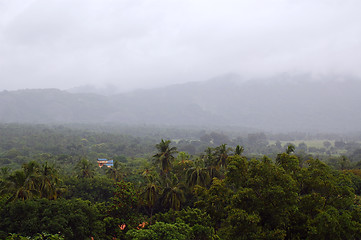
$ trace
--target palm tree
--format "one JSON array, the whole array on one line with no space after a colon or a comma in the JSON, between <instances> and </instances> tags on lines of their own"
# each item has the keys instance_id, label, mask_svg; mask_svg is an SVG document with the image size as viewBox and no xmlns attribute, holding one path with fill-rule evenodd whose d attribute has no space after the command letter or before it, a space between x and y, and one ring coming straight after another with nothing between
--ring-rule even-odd
<instances>
[{"instance_id":1,"label":"palm tree","mask_svg":"<svg viewBox=\"0 0 361 240\"><path fill-rule=\"evenodd\" d=\"M178 210L180 209L182 204L185 200L185 190L186 188L183 183L179 182L177 177L175 176L177 175L173 175L172 174L171 179L167 179L168 183L167 182L167 187L164 188L162 196L162 203L163 203L165 207L175 209L173 210Z\"/></svg>"},{"instance_id":2,"label":"palm tree","mask_svg":"<svg viewBox=\"0 0 361 240\"><path fill-rule=\"evenodd\" d=\"M160 166L162 176L163 174L167 174L171 168L171 162L174 158L173 154L177 153L177 151L176 147L170 147L170 145L171 141L169 140L164 141L163 138L160 143L156 145L156 147L158 151L158 153L153 156Z\"/></svg>"},{"instance_id":3,"label":"palm tree","mask_svg":"<svg viewBox=\"0 0 361 240\"><path fill-rule=\"evenodd\" d=\"M38 172L39 176L39 183L40 197L44 197L50 199L56 199L58 196L60 188L57 188L57 184L59 183L59 179L58 174L55 168L51 166L48 166L48 165L47 161L46 163L42 165Z\"/></svg>"},{"instance_id":4,"label":"palm tree","mask_svg":"<svg viewBox=\"0 0 361 240\"><path fill-rule=\"evenodd\" d=\"M215 152L217 161L217 165L221 167L225 167L226 165L226 161L228 157L228 152L231 151L231 148L227 148L226 145L228 144L223 144L221 145L215 149Z\"/></svg>"},{"instance_id":5,"label":"palm tree","mask_svg":"<svg viewBox=\"0 0 361 240\"><path fill-rule=\"evenodd\" d=\"M10 172L10 168L8 167L3 167L1 168L0 169L0 180L4 180L5 179L9 176Z\"/></svg>"},{"instance_id":6,"label":"palm tree","mask_svg":"<svg viewBox=\"0 0 361 240\"><path fill-rule=\"evenodd\" d=\"M161 187L160 187L158 178L154 175L147 175L146 177L147 181L146 185L145 185L141 194L149 210L151 220L152 218L154 207L155 205L158 200L161 193Z\"/></svg>"},{"instance_id":7,"label":"palm tree","mask_svg":"<svg viewBox=\"0 0 361 240\"><path fill-rule=\"evenodd\" d=\"M78 173L77 177L80 178L93 178L95 174L95 172L94 165L89 161L85 158L82 158L77 164L75 168L77 169Z\"/></svg>"},{"instance_id":8,"label":"palm tree","mask_svg":"<svg viewBox=\"0 0 361 240\"><path fill-rule=\"evenodd\" d=\"M244 151L244 147L239 145L237 145L235 149L235 155L240 155L238 156L242 155L243 151Z\"/></svg>"},{"instance_id":9,"label":"palm tree","mask_svg":"<svg viewBox=\"0 0 361 240\"><path fill-rule=\"evenodd\" d=\"M295 146L292 144L288 145L287 148L286 153L289 154L293 153L295 150Z\"/></svg>"},{"instance_id":10,"label":"palm tree","mask_svg":"<svg viewBox=\"0 0 361 240\"><path fill-rule=\"evenodd\" d=\"M209 183L210 177L208 171L208 169L204 167L204 163L202 160L198 160L197 162L196 160L195 166L188 169L186 173L187 179L187 183L189 187L194 187L192 186L199 185L204 187Z\"/></svg>"},{"instance_id":11,"label":"palm tree","mask_svg":"<svg viewBox=\"0 0 361 240\"><path fill-rule=\"evenodd\" d=\"M35 190L31 189L27 189L25 186L26 178L25 173L22 171L16 171L11 175L2 183L1 188L1 192L0 190L1 195L5 194L9 194L11 195L9 199L9 201L14 201L12 200L20 199L24 200L32 198L32 197L38 193Z\"/></svg>"},{"instance_id":12,"label":"palm tree","mask_svg":"<svg viewBox=\"0 0 361 240\"><path fill-rule=\"evenodd\" d=\"M1 193L7 193L11 194L10 200L20 199L23 200L30 199L36 197L41 197L51 199L56 199L60 193L60 189L56 187L59 180L58 175L56 169L50 166L46 163L40 167L36 162L32 161L23 165L21 170L15 172L4 179L1 185Z\"/></svg>"},{"instance_id":13,"label":"palm tree","mask_svg":"<svg viewBox=\"0 0 361 240\"><path fill-rule=\"evenodd\" d=\"M23 164L22 168L25 175L25 177L23 187L25 191L29 191L35 194L35 195L39 195L39 186L40 184L38 176L39 166L39 164L38 163L34 161L30 161L29 163Z\"/></svg>"},{"instance_id":14,"label":"palm tree","mask_svg":"<svg viewBox=\"0 0 361 240\"><path fill-rule=\"evenodd\" d=\"M22 170L15 171L15 172L4 179L1 185L1 189L0 190L1 194L10 194L11 196L9 200L14 200L19 199L23 200L30 199L36 196L40 195L39 186L38 169L39 165L33 161L22 166Z\"/></svg>"},{"instance_id":15,"label":"palm tree","mask_svg":"<svg viewBox=\"0 0 361 240\"><path fill-rule=\"evenodd\" d=\"M220 175L219 167L216 154L215 149L208 147L205 151L205 155L201 157L203 157L205 165L209 173L210 178L212 179L215 177L220 177L221 173Z\"/></svg>"},{"instance_id":16,"label":"palm tree","mask_svg":"<svg viewBox=\"0 0 361 240\"><path fill-rule=\"evenodd\" d=\"M124 167L119 161L115 160L113 166L113 167L107 169L106 174L115 181L117 182L122 180L124 176Z\"/></svg>"}]
</instances>

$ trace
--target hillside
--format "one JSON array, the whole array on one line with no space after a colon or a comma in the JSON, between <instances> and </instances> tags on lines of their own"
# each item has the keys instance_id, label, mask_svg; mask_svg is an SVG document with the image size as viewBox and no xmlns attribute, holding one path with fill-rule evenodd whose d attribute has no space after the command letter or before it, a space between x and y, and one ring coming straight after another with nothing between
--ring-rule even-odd
<instances>
[{"instance_id":1,"label":"hillside","mask_svg":"<svg viewBox=\"0 0 361 240\"><path fill-rule=\"evenodd\" d=\"M208 126L239 126L270 131L326 131L331 132L360 131L361 113L359 109L361 98L359 91L361 87L361 81L353 79L323 79L315 81L308 76L303 76L302 81L297 77L281 77L265 80L244 81L237 76L229 75L207 81L167 86L162 88L146 90L141 90L109 96L104 96L91 93L71 93L54 89L7 91L0 92L0 122L49 123L103 123L154 124Z\"/></svg>"}]
</instances>

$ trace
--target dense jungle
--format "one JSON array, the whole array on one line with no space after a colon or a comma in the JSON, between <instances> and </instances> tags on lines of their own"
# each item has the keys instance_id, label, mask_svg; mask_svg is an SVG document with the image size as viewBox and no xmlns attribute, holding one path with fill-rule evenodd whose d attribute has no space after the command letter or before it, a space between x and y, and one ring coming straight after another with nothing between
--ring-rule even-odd
<instances>
[{"instance_id":1,"label":"dense jungle","mask_svg":"<svg viewBox=\"0 0 361 240\"><path fill-rule=\"evenodd\" d=\"M244 134L232 132L174 128L109 126L73 125L62 125L0 124L0 217L0 239L305 239L361 239L361 146L358 135L346 136L327 134L312 135L299 133L289 134L252 133ZM98 167L97 158L113 159L113 167Z\"/></svg>"}]
</instances>

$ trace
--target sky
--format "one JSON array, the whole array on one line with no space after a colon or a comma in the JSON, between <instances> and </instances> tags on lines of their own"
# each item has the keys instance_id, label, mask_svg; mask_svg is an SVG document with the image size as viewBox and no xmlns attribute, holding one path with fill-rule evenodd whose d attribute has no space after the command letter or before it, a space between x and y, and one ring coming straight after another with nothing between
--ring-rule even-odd
<instances>
[{"instance_id":1,"label":"sky","mask_svg":"<svg viewBox=\"0 0 361 240\"><path fill-rule=\"evenodd\" d=\"M221 75L231 73L247 78L264 78L282 73L310 73L316 75L349 75L361 78L361 0L355 0L0 0L0 90L11 90L31 88L53 88L66 89L86 85L117 88L121 91L143 88L150 88L185 82L206 80Z\"/></svg>"}]
</instances>

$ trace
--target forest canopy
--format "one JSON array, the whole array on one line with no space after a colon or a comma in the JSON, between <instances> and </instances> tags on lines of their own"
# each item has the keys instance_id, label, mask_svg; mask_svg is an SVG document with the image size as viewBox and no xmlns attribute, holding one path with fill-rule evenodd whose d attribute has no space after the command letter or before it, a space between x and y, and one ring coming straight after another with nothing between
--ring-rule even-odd
<instances>
[{"instance_id":1,"label":"forest canopy","mask_svg":"<svg viewBox=\"0 0 361 240\"><path fill-rule=\"evenodd\" d=\"M286 137L259 133L234 136L221 132L188 130L188 138L168 139L156 134L145 136L123 134L119 131L107 131L71 126L1 124L0 129L0 217L0 239L73 239L357 239L361 238L361 195L360 145L355 137L327 139L323 134L318 141L314 135L312 141L305 139L284 141ZM98 167L97 158L114 159L113 167Z\"/></svg>"}]
</instances>

